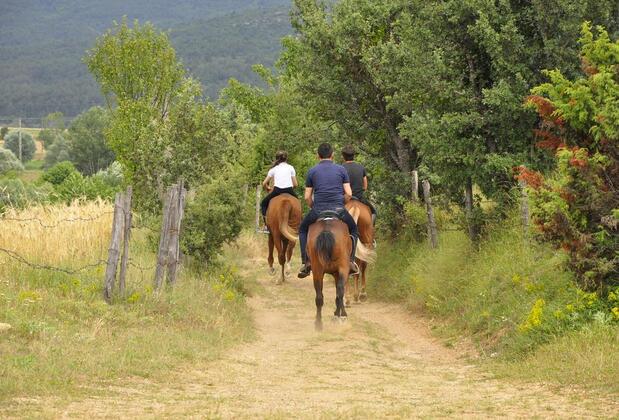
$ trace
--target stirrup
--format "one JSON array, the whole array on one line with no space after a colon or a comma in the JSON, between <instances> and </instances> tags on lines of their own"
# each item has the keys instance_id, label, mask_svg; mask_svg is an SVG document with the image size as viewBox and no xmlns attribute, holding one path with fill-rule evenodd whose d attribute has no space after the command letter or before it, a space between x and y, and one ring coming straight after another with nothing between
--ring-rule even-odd
<instances>
[{"instance_id":1,"label":"stirrup","mask_svg":"<svg viewBox=\"0 0 619 420\"><path fill-rule=\"evenodd\" d=\"M311 266L307 263L303 265L303 266L300 270L297 276L299 278L304 278L309 276L311 272Z\"/></svg>"}]
</instances>

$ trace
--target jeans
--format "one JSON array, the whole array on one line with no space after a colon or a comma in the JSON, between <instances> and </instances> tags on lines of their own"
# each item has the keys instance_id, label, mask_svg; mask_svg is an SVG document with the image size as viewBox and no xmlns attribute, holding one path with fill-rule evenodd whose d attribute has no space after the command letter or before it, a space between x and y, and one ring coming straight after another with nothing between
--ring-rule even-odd
<instances>
[{"instance_id":1,"label":"jeans","mask_svg":"<svg viewBox=\"0 0 619 420\"><path fill-rule=\"evenodd\" d=\"M310 225L314 223L318 220L320 212L312 208L304 218L300 225L299 234L302 264L305 264L307 260L307 253L306 249L307 243L307 238ZM358 239L358 231L357 226L352 217L345 208L340 213L340 217L347 225L351 236Z\"/></svg>"},{"instance_id":2,"label":"jeans","mask_svg":"<svg viewBox=\"0 0 619 420\"><path fill-rule=\"evenodd\" d=\"M281 189L277 187L274 187L273 191L266 196L261 202L260 207L261 205L261 212L263 216L266 216L267 209L269 204L270 200L275 197L282 194L289 194L297 198L298 198L292 187L288 188Z\"/></svg>"}]
</instances>

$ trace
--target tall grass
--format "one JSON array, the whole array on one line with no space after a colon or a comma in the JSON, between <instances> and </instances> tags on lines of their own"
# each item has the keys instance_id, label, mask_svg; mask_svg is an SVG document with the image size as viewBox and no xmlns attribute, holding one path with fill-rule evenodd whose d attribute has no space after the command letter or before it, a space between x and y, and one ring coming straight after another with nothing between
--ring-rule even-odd
<instances>
[{"instance_id":1,"label":"tall grass","mask_svg":"<svg viewBox=\"0 0 619 420\"><path fill-rule=\"evenodd\" d=\"M440 248L432 250L424 243L382 243L379 247L379 261L371 273L370 292L384 299L402 301L411 307L446 320L441 332L447 336L471 336L481 353L503 363L498 371L509 372L515 376L519 368L524 376L548 379L553 378L559 382L579 381L590 386L605 386L619 377L619 343L617 339L619 326L611 311L613 303L582 292L576 287L571 274L564 269L565 257L561 252L523 238L519 223L515 220L494 228L478 250L473 248L463 232L442 232ZM582 374L583 365L573 352L567 364L561 354L570 345L584 359L593 354L599 355L597 362L588 363L588 374ZM535 368L538 376L526 371ZM556 357L549 357L549 353L557 352Z\"/></svg>"},{"instance_id":2,"label":"tall grass","mask_svg":"<svg viewBox=\"0 0 619 420\"><path fill-rule=\"evenodd\" d=\"M117 297L113 306L102 301L103 264L74 274L32 268L0 252L0 323L11 324L11 329L0 333L0 400L12 397L50 393L61 394L79 392L81 385L104 380L133 376L157 376L183 363L210 359L230 345L248 337L251 332L251 321L241 293L234 286L240 282L234 269L223 267L202 274L183 269L175 289L154 294L151 285L155 258L147 232L135 230L131 245L131 254L134 265L129 267L126 297ZM30 262L73 270L105 258L110 234L112 206L104 202L89 202L63 206L39 207L5 214L7 218L36 219L28 221L0 220L0 247L15 252Z\"/></svg>"}]
</instances>

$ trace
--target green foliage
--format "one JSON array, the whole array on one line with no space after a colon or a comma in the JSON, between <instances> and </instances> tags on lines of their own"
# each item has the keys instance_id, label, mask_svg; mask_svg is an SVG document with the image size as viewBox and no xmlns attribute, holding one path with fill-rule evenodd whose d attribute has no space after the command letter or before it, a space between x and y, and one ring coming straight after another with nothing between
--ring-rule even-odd
<instances>
[{"instance_id":1,"label":"green foliage","mask_svg":"<svg viewBox=\"0 0 619 420\"><path fill-rule=\"evenodd\" d=\"M36 150L36 146L34 141L31 135L22 131L22 141L21 139L22 147L22 163L30 161L33 157ZM15 156L19 157L19 131L11 131L5 138L4 143L4 147L12 151Z\"/></svg>"},{"instance_id":2,"label":"green foliage","mask_svg":"<svg viewBox=\"0 0 619 420\"><path fill-rule=\"evenodd\" d=\"M462 232L442 232L440 249L432 250L425 245L413 244L406 240L391 244L380 244L378 251L381 256L371 273L370 292L384 298L403 301L416 308L449 320L449 328L443 332L448 335L465 333L472 336L484 353L498 353L503 360L520 359L551 340L570 331L576 331L594 324L619 326L617 291L602 298L593 293L583 292L575 285L572 274L563 268L566 257L545 245L524 242L518 218L509 218L508 226L494 227L479 249L474 248Z\"/></svg>"},{"instance_id":3,"label":"green foliage","mask_svg":"<svg viewBox=\"0 0 619 420\"><path fill-rule=\"evenodd\" d=\"M69 153L70 159L78 170L84 175L90 175L94 174L100 170L107 168L114 160L114 153L110 150L105 141L105 131L108 127L110 123L110 117L109 112L100 107L93 107L78 116L71 124L68 131L69 147Z\"/></svg>"},{"instance_id":4,"label":"green foliage","mask_svg":"<svg viewBox=\"0 0 619 420\"><path fill-rule=\"evenodd\" d=\"M69 147L70 147L68 142L62 134L57 134L52 145L47 149L45 156L45 163L44 167L49 168L61 162L70 161Z\"/></svg>"},{"instance_id":5,"label":"green foliage","mask_svg":"<svg viewBox=\"0 0 619 420\"><path fill-rule=\"evenodd\" d=\"M187 206L183 223L182 242L182 248L185 253L195 257L198 262L207 263L216 257L222 245L231 241L237 237L245 223L244 219L238 216L242 213L242 180L238 176L235 183L229 181L235 174L226 174L213 179L197 189L195 198Z\"/></svg>"},{"instance_id":6,"label":"green foliage","mask_svg":"<svg viewBox=\"0 0 619 420\"><path fill-rule=\"evenodd\" d=\"M24 167L17 157L13 153L11 150L5 149L0 149L0 175L10 171L23 171Z\"/></svg>"},{"instance_id":7,"label":"green foliage","mask_svg":"<svg viewBox=\"0 0 619 420\"><path fill-rule=\"evenodd\" d=\"M4 140L4 138L8 132L9 131L8 127L1 127L0 130L0 139L3 140Z\"/></svg>"},{"instance_id":8,"label":"green foliage","mask_svg":"<svg viewBox=\"0 0 619 420\"><path fill-rule=\"evenodd\" d=\"M0 179L0 212L2 212L7 208L24 208L32 205L49 202L52 189L46 185L38 186L31 183L24 183L21 179L12 178L8 179Z\"/></svg>"},{"instance_id":9,"label":"green foliage","mask_svg":"<svg viewBox=\"0 0 619 420\"><path fill-rule=\"evenodd\" d=\"M204 176L222 166L226 162L222 157L228 145L229 137L225 130L226 121L223 115L211 104L200 101L201 91L199 85L192 79L185 77L184 72L166 35L158 31L150 24L141 26L136 22L131 29L124 20L99 39L94 49L89 52L86 58L87 64L109 100L117 103L117 107L112 111L111 124L106 134L108 142L125 172L126 180L133 185L137 204L147 211L158 211L160 207L159 198L164 188L182 178L191 185L199 185Z\"/></svg>"},{"instance_id":10,"label":"green foliage","mask_svg":"<svg viewBox=\"0 0 619 420\"><path fill-rule=\"evenodd\" d=\"M65 181L70 175L77 173L77 169L75 167L72 163L68 161L64 161L56 164L44 173L42 177L43 180L52 184L53 185L59 185Z\"/></svg>"},{"instance_id":11,"label":"green foliage","mask_svg":"<svg viewBox=\"0 0 619 420\"><path fill-rule=\"evenodd\" d=\"M49 114L42 119L42 126L47 129L57 130L58 131L62 131L65 129L64 116L62 112L54 112Z\"/></svg>"},{"instance_id":12,"label":"green foliage","mask_svg":"<svg viewBox=\"0 0 619 420\"><path fill-rule=\"evenodd\" d=\"M59 134L56 130L48 129L44 129L39 132L38 139L42 142L44 147L47 149L54 143L54 141Z\"/></svg>"},{"instance_id":13,"label":"green foliage","mask_svg":"<svg viewBox=\"0 0 619 420\"><path fill-rule=\"evenodd\" d=\"M431 177L437 179L438 192L448 192L454 202L462 203L462 192L466 185L478 185L484 196L500 200L514 185L511 168L521 163L543 166L546 162L541 155L530 151L533 140L530 129L536 115L520 106L530 88L541 82L541 68L558 68L573 74L579 70L571 58L577 47L574 35L583 19L613 24L617 16L618 4L610 0L560 0L547 7L540 2L497 2L488 0L418 1L387 0L378 2L369 0L344 0L332 3L309 0L295 0L291 21L299 36L285 39L281 61L286 79L302 98L303 105L323 120L334 124L342 141L357 144L374 170L376 199L381 206L380 213L396 226L403 209L393 197L410 195L410 169L419 169L421 178Z\"/></svg>"},{"instance_id":14,"label":"green foliage","mask_svg":"<svg viewBox=\"0 0 619 420\"><path fill-rule=\"evenodd\" d=\"M536 88L533 92L544 96L531 97L530 101L539 112L542 122L538 135L543 139L539 145L554 150L558 169L554 176L544 181L539 175L524 172L522 176L532 178L534 209L533 215L542 237L568 252L570 256L570 266L577 275L578 282L584 289L604 291L605 286L619 284L619 236L617 210L619 206L619 195L614 180L619 179L619 111L616 106L619 95L619 77L615 69L619 66L619 41L613 42L602 28L597 28L598 36L592 34L591 25L587 23L582 28L582 63L587 76L578 78L572 81L556 70L547 73L551 81Z\"/></svg>"}]
</instances>

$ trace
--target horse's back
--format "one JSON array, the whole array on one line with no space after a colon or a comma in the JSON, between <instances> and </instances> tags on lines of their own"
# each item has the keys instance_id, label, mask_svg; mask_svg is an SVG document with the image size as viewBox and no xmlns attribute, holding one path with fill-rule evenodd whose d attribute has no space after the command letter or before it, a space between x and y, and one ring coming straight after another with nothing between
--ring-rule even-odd
<instances>
[{"instance_id":1,"label":"horse's back","mask_svg":"<svg viewBox=\"0 0 619 420\"><path fill-rule=\"evenodd\" d=\"M357 224L358 229L361 242L368 244L372 243L374 239L374 227L372 221L372 213L370 207L360 201L352 199L346 204L346 208Z\"/></svg>"}]
</instances>

